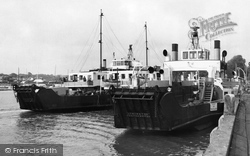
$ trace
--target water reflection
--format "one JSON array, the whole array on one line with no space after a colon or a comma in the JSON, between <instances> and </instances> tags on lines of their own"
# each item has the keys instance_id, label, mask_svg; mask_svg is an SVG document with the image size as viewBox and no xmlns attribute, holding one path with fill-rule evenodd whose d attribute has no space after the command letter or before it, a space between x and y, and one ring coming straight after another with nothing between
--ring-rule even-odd
<instances>
[{"instance_id":1,"label":"water reflection","mask_svg":"<svg viewBox=\"0 0 250 156\"><path fill-rule=\"evenodd\" d=\"M117 151L119 153L123 155L144 155L148 156L157 155L195 155L204 151L208 145L209 141L209 135L213 127L200 131L178 131L174 132L150 131L145 131L127 130L122 134L117 137L114 147Z\"/></svg>"},{"instance_id":2,"label":"water reflection","mask_svg":"<svg viewBox=\"0 0 250 156\"><path fill-rule=\"evenodd\" d=\"M113 128L113 120L112 111L89 112L67 113L41 113L29 111L20 113L17 123L17 135L16 139L21 143L55 143L64 144L64 152L76 155L85 152L86 155L90 155L94 154L99 155L144 155L148 156L155 155L195 155L198 153L202 153L208 145L209 141L209 135L212 129L213 128L206 129L202 131L179 131L173 132L151 131L142 131L119 129ZM72 153L72 148L75 151Z\"/></svg>"},{"instance_id":3,"label":"water reflection","mask_svg":"<svg viewBox=\"0 0 250 156\"><path fill-rule=\"evenodd\" d=\"M17 138L20 142L21 143L42 143L41 141L45 139L43 138L51 138L54 134L56 132L55 129L56 124L57 126L57 121L58 115L54 114L46 113L41 113L37 112L27 111L28 112L23 112L19 114L20 118L18 118L16 128L17 126L17 132L18 138Z\"/></svg>"},{"instance_id":4,"label":"water reflection","mask_svg":"<svg viewBox=\"0 0 250 156\"><path fill-rule=\"evenodd\" d=\"M113 111L80 112L72 113L42 113L29 111L20 113L18 120L17 118L16 126L15 139L20 143L35 143L44 144L55 143L64 145L64 151L65 155L117 155L117 154L112 145L114 144L115 137L124 131L123 129L115 129L113 126Z\"/></svg>"}]
</instances>

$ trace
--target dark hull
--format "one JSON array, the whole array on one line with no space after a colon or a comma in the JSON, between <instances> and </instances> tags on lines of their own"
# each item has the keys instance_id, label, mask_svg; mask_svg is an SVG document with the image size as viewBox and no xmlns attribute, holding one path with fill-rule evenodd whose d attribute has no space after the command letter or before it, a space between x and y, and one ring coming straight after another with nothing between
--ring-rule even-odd
<instances>
[{"instance_id":1,"label":"dark hull","mask_svg":"<svg viewBox=\"0 0 250 156\"><path fill-rule=\"evenodd\" d=\"M21 109L23 109L35 111L60 111L58 110L65 111L78 111L76 110L82 111L90 109L107 109L111 108L112 104L111 97L109 94L101 93L103 94L86 95L82 94L74 95L58 95L56 92L49 88L46 88L34 86L16 86L13 88L16 94L16 97L19 103Z\"/></svg>"},{"instance_id":2,"label":"dark hull","mask_svg":"<svg viewBox=\"0 0 250 156\"><path fill-rule=\"evenodd\" d=\"M192 128L201 129L199 128L205 127L212 124L217 124L219 117L223 114L223 110L224 104L220 101L215 101L217 108L213 110L210 110L210 103L202 102L195 103L186 102L186 104L179 104L179 101L185 100L184 96L182 99L174 93L170 92L151 89L143 90L116 90L116 91L113 97L114 101L114 117L115 127L120 128L126 128L144 130L156 130L169 131L181 129Z\"/></svg>"}]
</instances>

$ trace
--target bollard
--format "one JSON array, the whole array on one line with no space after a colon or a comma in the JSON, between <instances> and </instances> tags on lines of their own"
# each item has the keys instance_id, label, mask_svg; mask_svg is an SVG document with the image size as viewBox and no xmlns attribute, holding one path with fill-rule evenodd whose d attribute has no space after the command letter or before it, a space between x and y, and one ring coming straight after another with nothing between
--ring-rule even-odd
<instances>
[{"instance_id":1,"label":"bollard","mask_svg":"<svg viewBox=\"0 0 250 156\"><path fill-rule=\"evenodd\" d=\"M224 115L234 115L235 113L235 108L236 98L234 94L226 94L224 97Z\"/></svg>"}]
</instances>

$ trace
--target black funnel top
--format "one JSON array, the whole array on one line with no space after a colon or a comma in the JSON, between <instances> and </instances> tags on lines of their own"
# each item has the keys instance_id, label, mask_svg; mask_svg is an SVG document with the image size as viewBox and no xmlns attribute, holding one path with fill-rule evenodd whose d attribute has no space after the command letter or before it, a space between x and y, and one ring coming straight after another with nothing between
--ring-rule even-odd
<instances>
[{"instance_id":1,"label":"black funnel top","mask_svg":"<svg viewBox=\"0 0 250 156\"><path fill-rule=\"evenodd\" d=\"M174 51L178 52L178 44L172 44L172 51Z\"/></svg>"},{"instance_id":2,"label":"black funnel top","mask_svg":"<svg viewBox=\"0 0 250 156\"><path fill-rule=\"evenodd\" d=\"M214 49L220 49L220 41L219 40L215 40L214 43Z\"/></svg>"}]
</instances>

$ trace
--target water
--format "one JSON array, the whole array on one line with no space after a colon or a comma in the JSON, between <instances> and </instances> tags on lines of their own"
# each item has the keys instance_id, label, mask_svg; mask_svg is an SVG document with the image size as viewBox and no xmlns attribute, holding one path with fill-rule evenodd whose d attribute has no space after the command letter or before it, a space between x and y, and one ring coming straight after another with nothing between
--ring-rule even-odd
<instances>
[{"instance_id":1,"label":"water","mask_svg":"<svg viewBox=\"0 0 250 156\"><path fill-rule=\"evenodd\" d=\"M27 144L63 144L64 148L64 156L108 156L112 155L116 156L125 155L123 156L132 155L136 156L141 155L145 156L160 155L168 155L172 156L177 155L183 156L184 155L202 155L209 143L209 136L212 128L201 131L169 132L136 131L123 129L118 129L113 127L113 114L112 110L104 111L83 112L65 113L41 113L23 110L20 110L12 91L0 91L0 144Z\"/></svg>"}]
</instances>

